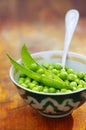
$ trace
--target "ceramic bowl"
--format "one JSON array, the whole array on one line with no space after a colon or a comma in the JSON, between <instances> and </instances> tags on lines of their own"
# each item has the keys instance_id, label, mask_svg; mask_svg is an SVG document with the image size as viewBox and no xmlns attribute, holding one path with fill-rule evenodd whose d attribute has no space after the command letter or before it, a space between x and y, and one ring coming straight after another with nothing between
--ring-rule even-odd
<instances>
[{"instance_id":1,"label":"ceramic bowl","mask_svg":"<svg viewBox=\"0 0 86 130\"><path fill-rule=\"evenodd\" d=\"M56 118L58 118L66 116L72 113L73 111L74 110L83 104L86 100L86 88L83 88L83 89L68 93L50 93L36 92L21 86L21 85L18 84L17 81L19 75L18 74L18 70L17 70L12 66L10 69L10 77L12 81L17 87L21 96L28 104L34 108L39 111L39 113L47 117ZM36 59L41 65L44 62L52 63L57 62L61 63L62 55L63 52L61 51L43 51L45 52L40 52L32 54L33 58ZM81 55L73 52L69 52L67 58L66 65L70 67L75 70L80 71L86 72L86 56ZM17 61L21 63L21 59Z\"/></svg>"}]
</instances>

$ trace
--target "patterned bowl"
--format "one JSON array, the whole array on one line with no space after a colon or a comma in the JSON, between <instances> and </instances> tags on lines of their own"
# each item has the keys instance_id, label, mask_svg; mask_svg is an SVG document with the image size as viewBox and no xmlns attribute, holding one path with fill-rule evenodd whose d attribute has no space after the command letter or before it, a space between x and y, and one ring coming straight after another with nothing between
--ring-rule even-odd
<instances>
[{"instance_id":1,"label":"patterned bowl","mask_svg":"<svg viewBox=\"0 0 86 130\"><path fill-rule=\"evenodd\" d=\"M72 113L73 111L74 110L83 104L86 100L86 88L83 88L83 89L68 93L50 93L36 92L21 86L21 85L18 84L17 81L19 75L18 74L18 70L17 70L12 66L10 70L10 77L12 81L17 87L21 96L24 100L28 102L28 104L34 108L39 111L39 113L47 117L56 118L63 117L68 115ZM70 52L69 51L67 58L66 65L70 67L75 70L80 71L86 72L86 56L81 55L76 53ZM45 52L40 52L32 54L33 57L41 64L43 62L47 62L49 63L60 62L61 64L62 54L64 52L60 51L43 51ZM21 59L17 61L21 63Z\"/></svg>"}]
</instances>

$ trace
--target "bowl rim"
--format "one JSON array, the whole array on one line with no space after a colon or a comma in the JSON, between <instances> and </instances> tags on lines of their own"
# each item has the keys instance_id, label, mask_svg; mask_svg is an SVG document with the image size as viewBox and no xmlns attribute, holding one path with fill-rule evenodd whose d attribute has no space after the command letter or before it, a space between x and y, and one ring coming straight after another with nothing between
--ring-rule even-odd
<instances>
[{"instance_id":1,"label":"bowl rim","mask_svg":"<svg viewBox=\"0 0 86 130\"><path fill-rule=\"evenodd\" d=\"M39 54L48 53L55 53L56 54L57 53L62 54L64 52L61 50L49 50L45 51L41 51L30 54L33 56L35 56ZM75 52L69 51L67 55L69 56L73 55L73 56L77 55L75 56L78 57L84 60L86 60L86 56L82 54L80 54Z\"/></svg>"},{"instance_id":2,"label":"bowl rim","mask_svg":"<svg viewBox=\"0 0 86 130\"><path fill-rule=\"evenodd\" d=\"M18 84L14 78L13 74L15 67L13 65L10 67L9 74L10 78L14 84L18 86L20 88L26 91L28 91L35 94L48 95L53 95L51 96L56 95L54 96L59 95L68 95L73 94L86 90L86 88L82 88L82 89L70 92L63 93L59 92L61 93L49 93L39 92L32 90L28 88L23 87L22 85ZM48 51L42 51L33 53L31 54L35 59L35 56L40 54L47 53L51 53L49 54L54 53L56 54L56 53L61 55L63 52L64 51L52 50L54 51L50 50ZM73 52L68 52L68 56L72 56L70 55L77 57L79 57L81 59L86 60L86 56L84 56L84 55ZM19 62L20 62L21 64L21 58L16 61Z\"/></svg>"}]
</instances>

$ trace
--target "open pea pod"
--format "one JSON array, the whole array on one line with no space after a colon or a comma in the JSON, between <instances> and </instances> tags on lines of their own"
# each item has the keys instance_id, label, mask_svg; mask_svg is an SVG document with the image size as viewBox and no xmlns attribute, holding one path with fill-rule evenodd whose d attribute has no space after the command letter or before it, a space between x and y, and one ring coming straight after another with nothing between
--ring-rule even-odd
<instances>
[{"instance_id":1,"label":"open pea pod","mask_svg":"<svg viewBox=\"0 0 86 130\"><path fill-rule=\"evenodd\" d=\"M59 82L61 82L65 83L61 80L63 79L61 79L56 75L47 70L42 66L35 61L32 57L27 48L26 45L23 45L21 52L21 55L22 61L25 67L29 68L30 70L31 65L35 63L36 64L38 69L43 69L43 71L46 76L53 75L53 78Z\"/></svg>"},{"instance_id":2,"label":"open pea pod","mask_svg":"<svg viewBox=\"0 0 86 130\"><path fill-rule=\"evenodd\" d=\"M29 77L43 84L44 85L51 86L49 87L60 88L58 89L64 88L65 85L64 82L62 82L58 80L58 81L54 79L51 79L46 76L42 76L32 71L28 68L25 67L17 62L12 58L8 55L9 58L14 67L16 68Z\"/></svg>"}]
</instances>

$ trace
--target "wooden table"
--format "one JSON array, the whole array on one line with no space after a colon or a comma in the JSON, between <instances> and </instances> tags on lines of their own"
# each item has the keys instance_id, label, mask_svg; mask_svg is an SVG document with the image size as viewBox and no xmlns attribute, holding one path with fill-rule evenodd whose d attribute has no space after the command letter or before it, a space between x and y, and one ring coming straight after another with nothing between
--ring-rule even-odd
<instances>
[{"instance_id":1,"label":"wooden table","mask_svg":"<svg viewBox=\"0 0 86 130\"><path fill-rule=\"evenodd\" d=\"M58 119L52 119L41 116L38 112L25 103L21 97L20 97L16 88L11 81L9 77L9 69L11 65L6 55L8 53L16 59L20 58L20 51L23 44L26 43L27 46L31 53L34 52L46 50L62 50L63 48L64 34L64 22L60 21L57 22L57 24L50 24L38 23L34 24L30 23L21 23L9 21L8 21L4 23L0 21L0 130L86 130L86 103L76 110L69 116L64 118ZM73 51L82 54L86 55L86 19L80 19L80 20L77 27L70 47L70 51Z\"/></svg>"}]
</instances>

